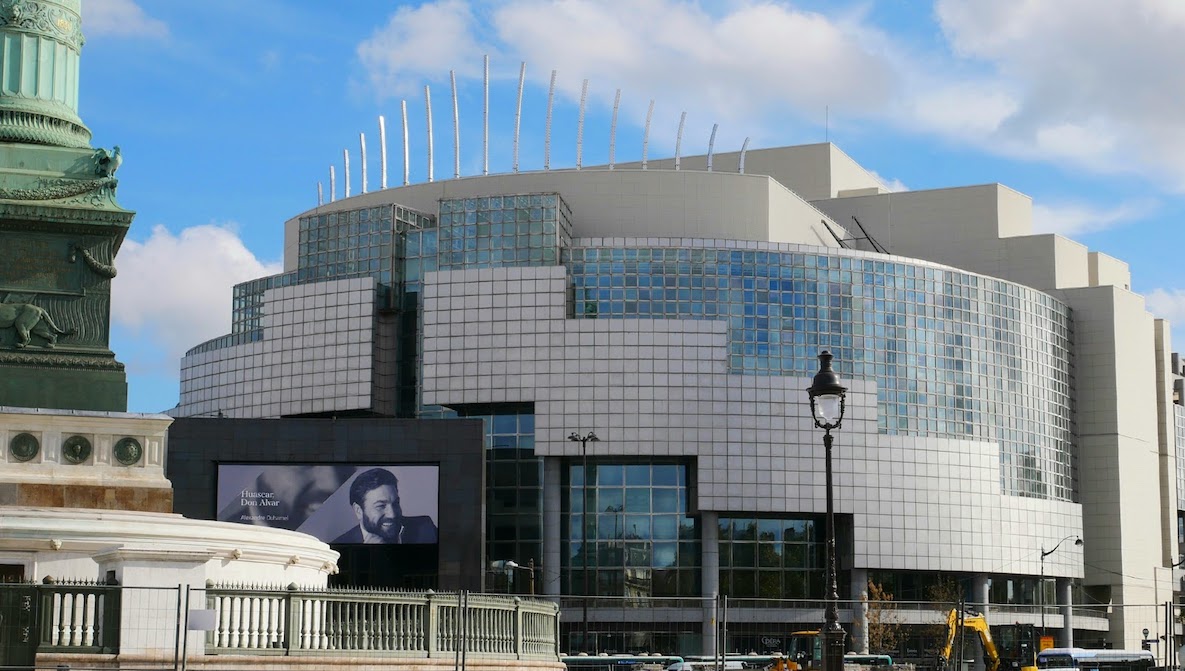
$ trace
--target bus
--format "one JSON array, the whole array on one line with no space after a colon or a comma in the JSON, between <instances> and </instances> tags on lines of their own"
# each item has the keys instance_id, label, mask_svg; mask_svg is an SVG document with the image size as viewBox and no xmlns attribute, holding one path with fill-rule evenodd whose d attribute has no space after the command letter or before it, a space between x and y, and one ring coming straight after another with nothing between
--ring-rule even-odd
<instances>
[{"instance_id":1,"label":"bus","mask_svg":"<svg viewBox=\"0 0 1185 671\"><path fill-rule=\"evenodd\" d=\"M879 654L866 654L850 652L844 655L843 660L845 664L880 667L881 666L893 666L893 661L891 655Z\"/></svg>"},{"instance_id":2,"label":"bus","mask_svg":"<svg viewBox=\"0 0 1185 671\"><path fill-rule=\"evenodd\" d=\"M1155 656L1148 650L1092 650L1077 648L1049 648L1037 654L1037 666L1040 671L1147 671L1156 665Z\"/></svg>"},{"instance_id":3,"label":"bus","mask_svg":"<svg viewBox=\"0 0 1185 671\"><path fill-rule=\"evenodd\" d=\"M733 659L694 659L688 658L688 661L677 662L667 667L666 671L739 671L748 668L743 662Z\"/></svg>"},{"instance_id":4,"label":"bus","mask_svg":"<svg viewBox=\"0 0 1185 671\"><path fill-rule=\"evenodd\" d=\"M664 671L671 665L683 662L683 658L679 656L654 654L624 655L601 655L579 655L563 656L561 660L569 671Z\"/></svg>"},{"instance_id":5,"label":"bus","mask_svg":"<svg viewBox=\"0 0 1185 671\"><path fill-rule=\"evenodd\" d=\"M731 653L727 653L722 657L687 655L682 666L670 666L667 671L698 671L702 669L708 671L716 671L721 668L727 671L750 669L774 669L776 661L783 659L780 655L767 655Z\"/></svg>"}]
</instances>

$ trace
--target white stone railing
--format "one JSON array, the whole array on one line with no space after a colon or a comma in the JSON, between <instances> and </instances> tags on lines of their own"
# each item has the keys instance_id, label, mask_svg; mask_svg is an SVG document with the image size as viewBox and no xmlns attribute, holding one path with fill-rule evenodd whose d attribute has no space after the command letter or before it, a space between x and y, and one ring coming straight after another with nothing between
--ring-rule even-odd
<instances>
[{"instance_id":1,"label":"white stone railing","mask_svg":"<svg viewBox=\"0 0 1185 671\"><path fill-rule=\"evenodd\" d=\"M49 583L34 585L7 585L6 590L17 591L15 602L31 605L35 599L37 614L30 617L29 624L36 633L38 648L43 650L87 652L116 652L119 645L119 626L120 588L85 581L76 583Z\"/></svg>"},{"instance_id":2,"label":"white stone railing","mask_svg":"<svg viewBox=\"0 0 1185 671\"><path fill-rule=\"evenodd\" d=\"M215 612L215 627L207 633L206 654L252 654L311 655L348 652L352 654L415 657L450 657L461 651L476 658L503 659L558 660L558 608L553 602L500 595L468 594L463 609L457 593L344 590L266 590L239 588L213 587L207 588L207 607Z\"/></svg>"}]
</instances>

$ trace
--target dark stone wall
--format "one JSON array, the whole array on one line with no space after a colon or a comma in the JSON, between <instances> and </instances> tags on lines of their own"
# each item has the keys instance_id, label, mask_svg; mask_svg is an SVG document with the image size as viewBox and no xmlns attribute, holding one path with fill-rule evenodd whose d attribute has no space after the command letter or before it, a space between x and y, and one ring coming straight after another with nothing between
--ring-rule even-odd
<instances>
[{"instance_id":1,"label":"dark stone wall","mask_svg":"<svg viewBox=\"0 0 1185 671\"><path fill-rule=\"evenodd\" d=\"M339 419L286 419L179 418L169 428L166 473L174 488L173 511L195 519L215 519L218 463L270 463L367 465L396 464L401 465L434 464L439 466L439 542L436 555L437 585L428 585L440 590L481 589L484 540L484 445L481 419L425 420L375 418ZM342 554L342 575L359 575L385 563L424 564L424 546L413 556L415 546L335 546Z\"/></svg>"}]
</instances>

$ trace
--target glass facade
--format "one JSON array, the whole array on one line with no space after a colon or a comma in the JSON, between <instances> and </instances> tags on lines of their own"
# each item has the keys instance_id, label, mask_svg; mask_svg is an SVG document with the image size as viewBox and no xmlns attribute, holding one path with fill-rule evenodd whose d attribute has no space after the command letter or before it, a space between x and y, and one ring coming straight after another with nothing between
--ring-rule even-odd
<instances>
[{"instance_id":1,"label":"glass facade","mask_svg":"<svg viewBox=\"0 0 1185 671\"><path fill-rule=\"evenodd\" d=\"M445 200L441 202L438 234L439 250L439 269L510 267L517 266L548 266L557 264L562 248L567 246L571 239L570 209L557 194L527 194Z\"/></svg>"},{"instance_id":2,"label":"glass facade","mask_svg":"<svg viewBox=\"0 0 1185 671\"><path fill-rule=\"evenodd\" d=\"M432 224L433 216L398 206L383 206L300 218L299 226L297 260L303 281L318 281L345 277L372 276L379 284L388 285L402 281L397 259L401 257L397 232L421 229Z\"/></svg>"},{"instance_id":3,"label":"glass facade","mask_svg":"<svg viewBox=\"0 0 1185 671\"><path fill-rule=\"evenodd\" d=\"M825 520L820 515L796 518L719 518L720 594L734 598L793 599L823 599L826 593L825 574ZM840 579L846 579L846 572L841 572ZM849 593L841 587L840 593Z\"/></svg>"},{"instance_id":4,"label":"glass facade","mask_svg":"<svg viewBox=\"0 0 1185 671\"><path fill-rule=\"evenodd\" d=\"M510 560L524 566L532 559L539 565L542 561L542 462L534 453L534 411L528 408L523 411L484 416L486 431L486 518L487 556L491 561Z\"/></svg>"},{"instance_id":5,"label":"glass facade","mask_svg":"<svg viewBox=\"0 0 1185 671\"><path fill-rule=\"evenodd\" d=\"M1176 473L1177 481L1178 510L1185 511L1185 406L1174 402L1172 406L1174 415L1175 450L1177 471Z\"/></svg>"},{"instance_id":6,"label":"glass facade","mask_svg":"<svg viewBox=\"0 0 1185 671\"><path fill-rule=\"evenodd\" d=\"M562 588L565 594L580 595L588 593L604 596L647 597L697 596L699 592L701 558L699 529L694 518L688 515L688 467L680 463L588 463L587 488L582 460L573 460L567 470L564 487L569 493L564 505L564 520Z\"/></svg>"},{"instance_id":7,"label":"glass facade","mask_svg":"<svg viewBox=\"0 0 1185 671\"><path fill-rule=\"evenodd\" d=\"M895 601L904 602L938 602L949 601L953 607L961 599L974 603L975 597L972 587L974 583L973 576L961 573L907 570L868 570L868 579L892 595ZM997 589L1010 590L1005 579L993 584Z\"/></svg>"},{"instance_id":8,"label":"glass facade","mask_svg":"<svg viewBox=\"0 0 1185 671\"><path fill-rule=\"evenodd\" d=\"M1072 335L1069 308L1045 294L1004 281L919 263L896 262L835 252L823 253L664 247L636 248L575 247L564 257L571 273L577 318L662 318L726 320L729 325L729 370L738 374L812 376L817 369L817 351L830 348L840 375L877 382L879 431L885 434L969 438L993 441L1001 446L1000 481L1005 494L1070 501L1074 498L1070 343Z\"/></svg>"}]
</instances>

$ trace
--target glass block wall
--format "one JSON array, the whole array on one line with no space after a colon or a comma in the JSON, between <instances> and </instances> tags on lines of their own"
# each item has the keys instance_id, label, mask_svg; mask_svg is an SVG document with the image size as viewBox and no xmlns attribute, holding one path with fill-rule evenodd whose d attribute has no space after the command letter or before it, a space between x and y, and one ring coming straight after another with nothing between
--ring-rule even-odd
<instances>
[{"instance_id":1,"label":"glass block wall","mask_svg":"<svg viewBox=\"0 0 1185 671\"><path fill-rule=\"evenodd\" d=\"M576 247L567 252L578 318L665 318L726 320L729 325L729 368L733 373L811 376L818 369L817 351L830 348L840 375L877 382L879 431L885 434L977 438L1001 444L1000 479L1005 494L1073 501L1070 322L1069 308L1047 295L1013 283L932 266L823 253L661 247L635 248Z\"/></svg>"},{"instance_id":2,"label":"glass block wall","mask_svg":"<svg viewBox=\"0 0 1185 671\"><path fill-rule=\"evenodd\" d=\"M570 209L557 194L528 194L445 200L441 201L438 235L438 262L440 270L525 266L549 266L558 263L561 249L571 241Z\"/></svg>"}]
</instances>

